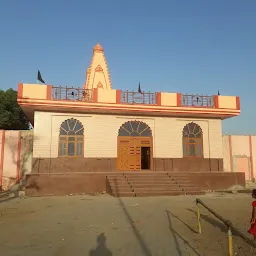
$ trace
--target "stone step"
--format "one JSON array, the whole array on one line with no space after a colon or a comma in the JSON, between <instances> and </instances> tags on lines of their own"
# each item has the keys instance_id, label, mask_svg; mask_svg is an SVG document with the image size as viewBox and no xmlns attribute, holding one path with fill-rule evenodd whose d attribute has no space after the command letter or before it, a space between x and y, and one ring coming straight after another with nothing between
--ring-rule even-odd
<instances>
[{"instance_id":1,"label":"stone step","mask_svg":"<svg viewBox=\"0 0 256 256\"><path fill-rule=\"evenodd\" d=\"M153 191L158 193L159 192L163 192L161 191L168 192L182 192L182 189L176 188L164 188L156 187L154 188L134 188L135 193L146 192L153 192Z\"/></svg>"},{"instance_id":2,"label":"stone step","mask_svg":"<svg viewBox=\"0 0 256 256\"><path fill-rule=\"evenodd\" d=\"M139 178L135 177L126 177L126 179L131 181L142 180L158 181L165 180L171 180L170 178L166 177L137 177Z\"/></svg>"},{"instance_id":3,"label":"stone step","mask_svg":"<svg viewBox=\"0 0 256 256\"><path fill-rule=\"evenodd\" d=\"M119 192L117 193L113 193L111 194L115 197L135 197L135 193L133 192Z\"/></svg>"},{"instance_id":4,"label":"stone step","mask_svg":"<svg viewBox=\"0 0 256 256\"><path fill-rule=\"evenodd\" d=\"M114 173L109 173L108 172L107 177L120 176L124 176L124 174L123 173L119 173L113 172Z\"/></svg>"},{"instance_id":5,"label":"stone step","mask_svg":"<svg viewBox=\"0 0 256 256\"><path fill-rule=\"evenodd\" d=\"M116 183L118 184L110 184L111 189L112 188L116 188L117 187L121 189L124 188L132 188L130 187L132 186L127 183L118 183L120 184Z\"/></svg>"},{"instance_id":6,"label":"stone step","mask_svg":"<svg viewBox=\"0 0 256 256\"><path fill-rule=\"evenodd\" d=\"M122 193L126 193L133 192L133 189L129 188L124 188L120 189L116 188L111 188L111 192L115 194Z\"/></svg>"},{"instance_id":7,"label":"stone step","mask_svg":"<svg viewBox=\"0 0 256 256\"><path fill-rule=\"evenodd\" d=\"M120 180L122 179L118 180L116 180L108 179L108 182L111 183L115 184L118 183L128 183L128 181L124 179Z\"/></svg>"},{"instance_id":8,"label":"stone step","mask_svg":"<svg viewBox=\"0 0 256 256\"><path fill-rule=\"evenodd\" d=\"M187 180L170 180L172 181L179 184L193 184L191 181Z\"/></svg>"},{"instance_id":9,"label":"stone step","mask_svg":"<svg viewBox=\"0 0 256 256\"><path fill-rule=\"evenodd\" d=\"M153 173L155 172L149 173L139 173L134 172L130 173L125 173L124 176L137 176L135 177L144 176L149 176L147 177L154 176L168 176L168 174L166 173Z\"/></svg>"},{"instance_id":10,"label":"stone step","mask_svg":"<svg viewBox=\"0 0 256 256\"><path fill-rule=\"evenodd\" d=\"M154 183L163 184L167 184L165 183L172 184L176 184L176 182L168 179L150 180L152 179L136 179L132 180L128 179L128 182L132 184L133 183L141 183L143 184L147 182L150 184L156 184Z\"/></svg>"},{"instance_id":11,"label":"stone step","mask_svg":"<svg viewBox=\"0 0 256 256\"><path fill-rule=\"evenodd\" d=\"M155 181L160 180L171 180L168 176L166 177L126 177L127 180L149 180L153 181L157 180Z\"/></svg>"},{"instance_id":12,"label":"stone step","mask_svg":"<svg viewBox=\"0 0 256 256\"><path fill-rule=\"evenodd\" d=\"M150 185L151 184L166 185L167 184L171 185L175 185L175 183L171 181L167 180L158 181L158 182L150 180L132 180L134 181L129 181L131 185L141 184L141 185L146 184Z\"/></svg>"},{"instance_id":13,"label":"stone step","mask_svg":"<svg viewBox=\"0 0 256 256\"><path fill-rule=\"evenodd\" d=\"M189 180L189 181L191 180L186 177L169 177L170 179L175 180Z\"/></svg>"},{"instance_id":14,"label":"stone step","mask_svg":"<svg viewBox=\"0 0 256 256\"><path fill-rule=\"evenodd\" d=\"M111 187L114 186L112 187L121 186L130 186L128 182L124 181L119 182L121 181L117 182L108 182Z\"/></svg>"},{"instance_id":15,"label":"stone step","mask_svg":"<svg viewBox=\"0 0 256 256\"><path fill-rule=\"evenodd\" d=\"M125 177L107 177L107 180L112 181L117 181L126 180Z\"/></svg>"},{"instance_id":16,"label":"stone step","mask_svg":"<svg viewBox=\"0 0 256 256\"><path fill-rule=\"evenodd\" d=\"M124 175L165 175L169 172L164 172L148 171L143 171L133 170L135 171L123 172Z\"/></svg>"},{"instance_id":17,"label":"stone step","mask_svg":"<svg viewBox=\"0 0 256 256\"><path fill-rule=\"evenodd\" d=\"M125 188L123 189L130 188L132 187L128 184L126 183L124 184L109 184L111 188L115 189L116 188L121 189Z\"/></svg>"},{"instance_id":18,"label":"stone step","mask_svg":"<svg viewBox=\"0 0 256 256\"><path fill-rule=\"evenodd\" d=\"M174 188L179 189L179 186L176 184L157 184L159 183L151 184L144 184L139 183L135 184L131 184L132 188L136 189L137 188L153 188L157 187L162 188Z\"/></svg>"},{"instance_id":19,"label":"stone step","mask_svg":"<svg viewBox=\"0 0 256 256\"><path fill-rule=\"evenodd\" d=\"M205 192L201 191L185 191L185 194L188 195L205 195Z\"/></svg>"},{"instance_id":20,"label":"stone step","mask_svg":"<svg viewBox=\"0 0 256 256\"><path fill-rule=\"evenodd\" d=\"M150 180L159 179L171 179L167 176L137 176L139 177L131 176L124 176L128 179L152 179Z\"/></svg>"},{"instance_id":21,"label":"stone step","mask_svg":"<svg viewBox=\"0 0 256 256\"><path fill-rule=\"evenodd\" d=\"M181 191L148 191L144 192L140 192L136 193L136 197L140 197L155 196L172 196L185 195L185 193Z\"/></svg>"},{"instance_id":22,"label":"stone step","mask_svg":"<svg viewBox=\"0 0 256 256\"><path fill-rule=\"evenodd\" d=\"M198 190L198 187L191 184L187 185L179 185L180 188L189 189L187 190L195 189L193 190Z\"/></svg>"},{"instance_id":23,"label":"stone step","mask_svg":"<svg viewBox=\"0 0 256 256\"><path fill-rule=\"evenodd\" d=\"M187 177L188 175L181 172L182 173L173 172L170 172L166 173L170 176L181 177Z\"/></svg>"}]
</instances>

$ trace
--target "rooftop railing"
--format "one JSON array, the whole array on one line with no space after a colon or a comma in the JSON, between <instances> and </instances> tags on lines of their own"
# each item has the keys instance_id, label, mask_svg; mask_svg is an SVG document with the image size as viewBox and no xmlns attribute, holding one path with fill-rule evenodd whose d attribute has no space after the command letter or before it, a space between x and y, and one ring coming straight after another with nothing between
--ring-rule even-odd
<instances>
[{"instance_id":1,"label":"rooftop railing","mask_svg":"<svg viewBox=\"0 0 256 256\"><path fill-rule=\"evenodd\" d=\"M52 99L57 100L66 100L81 101L85 101L92 102L93 100L93 90L89 89L75 88L63 87L59 86L61 87L52 87Z\"/></svg>"},{"instance_id":2,"label":"rooftop railing","mask_svg":"<svg viewBox=\"0 0 256 256\"><path fill-rule=\"evenodd\" d=\"M148 92L143 92L125 91L121 91L121 103L126 104L149 104L153 105L156 104L156 93Z\"/></svg>"},{"instance_id":3,"label":"rooftop railing","mask_svg":"<svg viewBox=\"0 0 256 256\"><path fill-rule=\"evenodd\" d=\"M187 94L182 94L181 97L181 105L184 106L201 107L214 107L214 96L203 95L195 94L197 95Z\"/></svg>"}]
</instances>

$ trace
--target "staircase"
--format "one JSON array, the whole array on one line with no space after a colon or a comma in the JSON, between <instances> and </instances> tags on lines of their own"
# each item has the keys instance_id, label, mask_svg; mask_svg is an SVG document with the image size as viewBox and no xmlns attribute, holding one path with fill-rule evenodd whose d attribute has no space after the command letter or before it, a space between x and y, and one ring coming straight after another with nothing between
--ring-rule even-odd
<instances>
[{"instance_id":1,"label":"staircase","mask_svg":"<svg viewBox=\"0 0 256 256\"><path fill-rule=\"evenodd\" d=\"M186 174L171 172L172 173L162 172L128 172L123 173L118 173L107 175L107 190L112 196L119 197L134 197L157 196L165 196L188 195L195 195L204 194L201 190L192 184L190 180L186 176Z\"/></svg>"}]
</instances>

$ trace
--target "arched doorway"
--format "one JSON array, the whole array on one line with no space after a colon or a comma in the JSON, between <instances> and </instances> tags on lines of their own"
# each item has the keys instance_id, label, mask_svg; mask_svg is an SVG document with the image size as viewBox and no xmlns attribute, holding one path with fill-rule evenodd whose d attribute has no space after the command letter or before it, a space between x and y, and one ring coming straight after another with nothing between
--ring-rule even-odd
<instances>
[{"instance_id":1,"label":"arched doorway","mask_svg":"<svg viewBox=\"0 0 256 256\"><path fill-rule=\"evenodd\" d=\"M153 159L152 132L150 128L146 123L139 121L128 121L123 124L120 128L118 133L117 156L118 154L117 161L117 169L122 171L131 170L151 170L152 168Z\"/></svg>"}]
</instances>

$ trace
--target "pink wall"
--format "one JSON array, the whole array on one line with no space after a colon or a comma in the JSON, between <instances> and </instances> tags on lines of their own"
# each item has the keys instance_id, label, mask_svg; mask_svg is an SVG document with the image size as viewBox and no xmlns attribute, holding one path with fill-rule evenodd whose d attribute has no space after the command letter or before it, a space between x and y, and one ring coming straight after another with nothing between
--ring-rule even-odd
<instances>
[{"instance_id":1,"label":"pink wall","mask_svg":"<svg viewBox=\"0 0 256 256\"><path fill-rule=\"evenodd\" d=\"M5 131L1 130L0 133L0 186L5 190L9 188L12 185L19 182L22 177L24 176L25 172L30 172L31 170L32 148L28 142L28 141L33 133L33 131Z\"/></svg>"},{"instance_id":2,"label":"pink wall","mask_svg":"<svg viewBox=\"0 0 256 256\"><path fill-rule=\"evenodd\" d=\"M2 184L3 170L4 154L4 141L5 137L4 135L5 131L1 130L0 131L0 187Z\"/></svg>"},{"instance_id":3,"label":"pink wall","mask_svg":"<svg viewBox=\"0 0 256 256\"><path fill-rule=\"evenodd\" d=\"M223 149L224 171L231 172L229 171L238 172L245 172L246 180L251 180L252 182L255 178L256 155L256 136L248 135L223 135Z\"/></svg>"}]
</instances>

